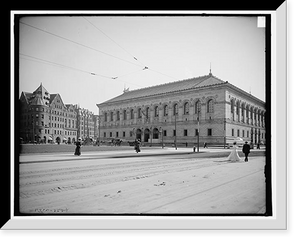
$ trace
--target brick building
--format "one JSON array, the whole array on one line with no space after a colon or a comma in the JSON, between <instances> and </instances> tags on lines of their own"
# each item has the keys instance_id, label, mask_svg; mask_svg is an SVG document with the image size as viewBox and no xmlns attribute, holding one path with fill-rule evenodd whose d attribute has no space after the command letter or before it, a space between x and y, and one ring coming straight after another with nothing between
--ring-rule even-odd
<instances>
[{"instance_id":1,"label":"brick building","mask_svg":"<svg viewBox=\"0 0 300 243\"><path fill-rule=\"evenodd\" d=\"M98 133L97 131L98 125L97 127L96 121L98 121L96 117L97 117L94 113L84 108L80 108L79 105L76 105L77 119L77 130L78 138L81 137L85 142L86 140L89 144L90 143L97 140Z\"/></svg>"},{"instance_id":2,"label":"brick building","mask_svg":"<svg viewBox=\"0 0 300 243\"><path fill-rule=\"evenodd\" d=\"M127 140L132 141L136 138L147 144L163 143L196 145L198 137L198 128L200 132L199 135L200 145L202 146L204 142L216 145L226 145L238 137L255 144L261 142L265 143L265 103L257 98L237 87L214 76L210 71L209 75L164 84L130 91L126 91L122 94L105 102L98 104L100 120L100 140L108 140L116 137Z\"/></svg>"}]
</instances>

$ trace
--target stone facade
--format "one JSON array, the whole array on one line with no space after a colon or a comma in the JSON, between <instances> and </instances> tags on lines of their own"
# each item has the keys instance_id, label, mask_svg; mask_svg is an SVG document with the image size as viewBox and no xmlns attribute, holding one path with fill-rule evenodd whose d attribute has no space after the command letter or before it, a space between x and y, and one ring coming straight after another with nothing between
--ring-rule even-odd
<instances>
[{"instance_id":1,"label":"stone facade","mask_svg":"<svg viewBox=\"0 0 300 243\"><path fill-rule=\"evenodd\" d=\"M199 137L201 146L205 142L212 145L226 145L239 137L243 139L254 143L265 142L265 103L260 100L229 83L221 80L210 73L209 75L191 79L125 92L121 95L98 105L100 120L100 139L103 141L118 137L125 140L132 141L137 138L146 144L161 144L159 143L182 145L194 145L197 143L198 125L198 116L199 118Z\"/></svg>"},{"instance_id":2,"label":"stone facade","mask_svg":"<svg viewBox=\"0 0 300 243\"><path fill-rule=\"evenodd\" d=\"M92 139L92 141L97 140L99 132L95 133L95 129L99 129L99 125L95 127L95 118L94 114L86 109L80 108L76 105L70 104L64 104L60 94L51 94L41 85L32 93L22 92L20 99L20 136L23 142L50 143L74 143L81 136L83 139L87 137Z\"/></svg>"}]
</instances>

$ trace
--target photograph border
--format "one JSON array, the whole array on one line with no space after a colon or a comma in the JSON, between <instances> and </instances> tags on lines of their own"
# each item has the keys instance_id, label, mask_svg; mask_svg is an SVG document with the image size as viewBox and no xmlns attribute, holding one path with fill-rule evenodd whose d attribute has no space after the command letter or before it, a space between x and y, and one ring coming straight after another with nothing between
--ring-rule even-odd
<instances>
[{"instance_id":1,"label":"photograph border","mask_svg":"<svg viewBox=\"0 0 300 243\"><path fill-rule=\"evenodd\" d=\"M278 29L275 28L279 21L279 16L273 12L263 13L249 13L252 15L270 16L271 22L270 32L272 32L272 36L270 40L271 46L265 48L270 48L272 55L270 62L270 69L273 71L269 73L266 69L266 103L268 107L265 108L271 110L271 115L269 120L271 127L271 132L267 135L270 139L272 134L272 144L269 144L272 149L267 151L272 159L272 169L269 163L269 169L267 169L267 173L269 173L270 187L267 191L271 194L268 210L272 209L268 213L272 217L230 216L230 218L217 216L180 216L174 215L170 217L158 215L154 216L130 216L126 215L102 216L73 216L68 215L62 216L16 216L16 210L18 207L16 197L16 190L11 190L12 202L15 202L11 212L12 219L8 222L21 222L31 221L36 229L47 228L51 228L50 224L54 223L54 221L58 221L53 226L57 229L79 229L81 224L82 229L154 229L176 229L180 228L189 229L228 229L238 225L238 228L247 228L249 222L257 221L259 217L263 223L270 220L278 217L277 210L278 203L273 199L277 199L277 193L272 193L279 183L276 183L277 176L270 176L277 174L278 170L276 160L277 153L275 143L277 144L278 140L277 136L281 134L274 135L273 130L277 131L278 120L274 125L274 115L277 119L278 111L276 110L278 103L278 96L276 103L273 102L277 95L278 83L276 79L277 73L279 70L275 68L276 64L274 60L274 51L276 54L276 62L278 62L278 51L273 44L277 44L274 33L278 35ZM16 184L15 178L17 170L12 166L12 185ZM98 221L96 227L88 224L86 220L92 220L94 224L96 219ZM221 223L219 226L213 223L214 228L210 228L212 224L206 222L211 222L217 220ZM268 76L269 75L270 81L272 78L272 85L267 83ZM15 151L13 151L12 158L17 159ZM267 89L271 90L271 96L268 97ZM25 228L30 228L28 222L27 222ZM43 222L43 224L35 224L39 221ZM230 15L240 15L242 14L236 13ZM227 220L233 222L228 225ZM201 12L193 14L201 15ZM15 133L12 137L16 138ZM206 13L212 15L215 13ZM224 13L217 13L219 14L224 15ZM266 44L267 42L267 34L266 36ZM14 95L17 94L16 89ZM285 104L284 102L280 104Z\"/></svg>"}]
</instances>

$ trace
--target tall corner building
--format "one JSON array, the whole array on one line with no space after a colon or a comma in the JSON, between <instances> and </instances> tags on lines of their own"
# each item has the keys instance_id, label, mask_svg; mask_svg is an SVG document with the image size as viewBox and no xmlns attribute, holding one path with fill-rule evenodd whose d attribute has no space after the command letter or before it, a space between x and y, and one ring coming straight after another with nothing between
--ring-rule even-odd
<instances>
[{"instance_id":1,"label":"tall corner building","mask_svg":"<svg viewBox=\"0 0 300 243\"><path fill-rule=\"evenodd\" d=\"M186 145L190 146L198 143L198 130L199 132L199 142L201 146L205 143L212 145L226 145L239 137L254 144L261 143L265 143L266 132L265 127L265 119L266 111L264 102L241 89L231 84L216 77L211 72L207 75L130 91L124 90L124 93L118 96L97 105L99 109L100 129L100 140L104 141L113 138L120 138L125 140L132 141L137 138L146 144L167 144Z\"/></svg>"},{"instance_id":2,"label":"tall corner building","mask_svg":"<svg viewBox=\"0 0 300 243\"><path fill-rule=\"evenodd\" d=\"M52 143L75 143L77 136L77 129L76 118L77 114L74 105L70 104L64 104L60 94L51 94L46 90L42 84L32 93L28 92L22 92L20 99L20 138L25 142Z\"/></svg>"}]
</instances>

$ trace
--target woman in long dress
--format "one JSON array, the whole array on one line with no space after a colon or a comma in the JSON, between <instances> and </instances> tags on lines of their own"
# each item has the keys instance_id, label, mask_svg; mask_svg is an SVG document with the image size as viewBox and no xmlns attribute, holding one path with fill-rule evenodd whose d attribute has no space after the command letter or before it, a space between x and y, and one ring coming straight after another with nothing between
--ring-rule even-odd
<instances>
[{"instance_id":1,"label":"woman in long dress","mask_svg":"<svg viewBox=\"0 0 300 243\"><path fill-rule=\"evenodd\" d=\"M75 142L76 147L74 155L76 155L80 156L81 154L81 150L80 152L81 148L80 149L81 145L81 139L80 137L76 143Z\"/></svg>"},{"instance_id":2,"label":"woman in long dress","mask_svg":"<svg viewBox=\"0 0 300 243\"><path fill-rule=\"evenodd\" d=\"M237 147L236 142L233 143L233 148L231 152L227 158L227 160L235 162L238 161L242 160L241 159L238 154L237 150L238 146Z\"/></svg>"}]
</instances>

